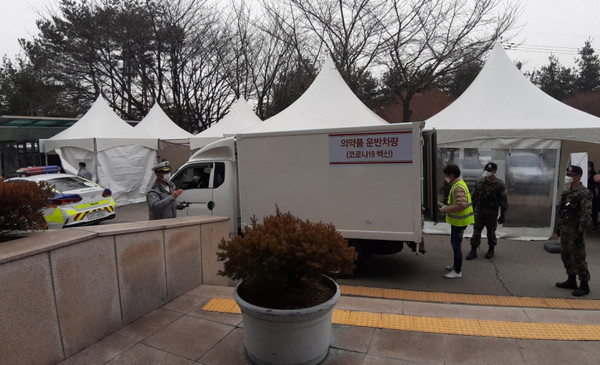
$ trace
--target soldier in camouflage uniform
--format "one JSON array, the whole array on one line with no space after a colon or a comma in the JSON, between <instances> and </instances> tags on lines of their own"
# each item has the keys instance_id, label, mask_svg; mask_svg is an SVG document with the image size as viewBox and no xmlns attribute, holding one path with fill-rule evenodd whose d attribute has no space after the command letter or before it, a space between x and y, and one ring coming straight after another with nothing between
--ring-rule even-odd
<instances>
[{"instance_id":1,"label":"soldier in camouflage uniform","mask_svg":"<svg viewBox=\"0 0 600 365\"><path fill-rule=\"evenodd\" d=\"M589 294L590 291L588 283L590 276L587 266L584 239L585 230L593 225L591 217L592 206L591 193L581 182L582 170L579 166L568 166L566 173L565 182L566 190L562 193L556 217L555 232L560 237L561 247L561 258L569 278L565 281L556 283L557 288L574 289L572 293L575 296L581 296ZM580 286L577 286L576 276L579 276Z\"/></svg>"},{"instance_id":2,"label":"soldier in camouflage uniform","mask_svg":"<svg viewBox=\"0 0 600 365\"><path fill-rule=\"evenodd\" d=\"M497 170L497 165L491 161L484 167L484 177L477 182L472 195L472 199L475 219L473 234L471 240L471 250L466 257L467 260L471 260L477 257L477 249L481 241L481 234L484 227L486 228L488 243L488 250L485 257L491 259L494 255L494 249L497 243L495 232L498 224L504 223L505 219L505 214L508 208L508 204L505 186L502 180L495 177ZM500 208L500 215L498 218L498 211Z\"/></svg>"}]
</instances>

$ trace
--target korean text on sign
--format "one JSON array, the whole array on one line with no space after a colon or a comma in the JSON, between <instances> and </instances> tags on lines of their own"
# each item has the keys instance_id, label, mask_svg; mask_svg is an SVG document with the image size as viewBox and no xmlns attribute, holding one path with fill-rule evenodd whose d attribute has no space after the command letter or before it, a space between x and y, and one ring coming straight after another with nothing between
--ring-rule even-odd
<instances>
[{"instance_id":1,"label":"korean text on sign","mask_svg":"<svg viewBox=\"0 0 600 365\"><path fill-rule=\"evenodd\" d=\"M343 134L335 134L329 135L330 164L362 164L385 163L412 163L412 132L408 131L401 132L375 133Z\"/></svg>"}]
</instances>

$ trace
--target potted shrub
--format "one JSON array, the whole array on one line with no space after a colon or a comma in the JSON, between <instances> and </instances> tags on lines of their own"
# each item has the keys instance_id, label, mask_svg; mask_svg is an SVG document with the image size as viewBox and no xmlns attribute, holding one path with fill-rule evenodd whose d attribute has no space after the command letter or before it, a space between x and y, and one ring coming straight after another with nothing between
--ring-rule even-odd
<instances>
[{"instance_id":1,"label":"potted shrub","mask_svg":"<svg viewBox=\"0 0 600 365\"><path fill-rule=\"evenodd\" d=\"M224 267L219 274L241 281L235 289L234 297L243 312L245 336L245 346L249 357L253 362L269 364L316 364L326 357L330 344L332 310L340 296L339 287L327 274L351 274L355 268L356 252L336 230L333 224L315 223L297 218L289 212L283 214L277 207L275 215L266 216L260 224L254 217L251 226L245 228L242 235L229 240L222 240L219 246L218 260L224 262Z\"/></svg>"},{"instance_id":2,"label":"potted shrub","mask_svg":"<svg viewBox=\"0 0 600 365\"><path fill-rule=\"evenodd\" d=\"M38 183L26 181L17 181L7 182L0 177L0 206L0 242L8 241L14 239L19 238L24 232L48 229L48 225L44 218L43 209L47 207L49 199L55 195L52 187L45 182Z\"/></svg>"}]
</instances>

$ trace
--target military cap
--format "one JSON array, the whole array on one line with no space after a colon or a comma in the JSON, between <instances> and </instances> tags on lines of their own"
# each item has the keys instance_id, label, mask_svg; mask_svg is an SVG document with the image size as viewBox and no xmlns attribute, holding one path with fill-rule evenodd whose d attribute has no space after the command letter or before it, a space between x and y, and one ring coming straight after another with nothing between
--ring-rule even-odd
<instances>
[{"instance_id":1,"label":"military cap","mask_svg":"<svg viewBox=\"0 0 600 365\"><path fill-rule=\"evenodd\" d=\"M170 166L169 161L164 161L157 164L152 167L152 170L156 172L170 172L171 170Z\"/></svg>"},{"instance_id":2,"label":"military cap","mask_svg":"<svg viewBox=\"0 0 600 365\"><path fill-rule=\"evenodd\" d=\"M490 162L486 164L484 168L485 171L497 171L497 164L493 162Z\"/></svg>"},{"instance_id":3,"label":"military cap","mask_svg":"<svg viewBox=\"0 0 600 365\"><path fill-rule=\"evenodd\" d=\"M581 176L583 172L580 166L572 165L568 167L567 166L566 172L567 174L571 174Z\"/></svg>"}]
</instances>

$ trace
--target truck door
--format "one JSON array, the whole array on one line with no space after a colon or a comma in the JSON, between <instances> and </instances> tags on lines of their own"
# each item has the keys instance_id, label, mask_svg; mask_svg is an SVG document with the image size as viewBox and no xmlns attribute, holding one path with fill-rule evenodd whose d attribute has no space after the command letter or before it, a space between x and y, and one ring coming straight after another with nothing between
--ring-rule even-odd
<instances>
[{"instance_id":1,"label":"truck door","mask_svg":"<svg viewBox=\"0 0 600 365\"><path fill-rule=\"evenodd\" d=\"M213 194L213 189L216 184L220 184L219 180L219 176L215 168L215 163L209 162L203 162L188 165L178 170L171 180L175 184L178 189L183 189L183 193L177 199L178 203L186 203L186 208L178 211L178 216L201 215L212 215L214 207Z\"/></svg>"},{"instance_id":2,"label":"truck door","mask_svg":"<svg viewBox=\"0 0 600 365\"><path fill-rule=\"evenodd\" d=\"M435 130L422 131L423 143L423 153L422 174L423 180L422 191L423 189L422 197L423 213L425 218L432 220L437 222L437 214L438 210L437 201L437 138Z\"/></svg>"}]
</instances>

